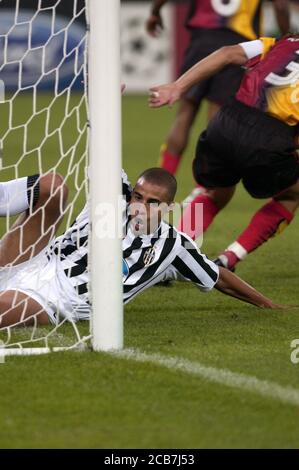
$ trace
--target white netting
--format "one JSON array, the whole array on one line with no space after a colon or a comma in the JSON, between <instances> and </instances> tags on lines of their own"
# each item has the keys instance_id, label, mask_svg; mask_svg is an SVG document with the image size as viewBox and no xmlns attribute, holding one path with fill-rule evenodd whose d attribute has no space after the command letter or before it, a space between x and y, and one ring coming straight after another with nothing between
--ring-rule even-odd
<instances>
[{"instance_id":1,"label":"white netting","mask_svg":"<svg viewBox=\"0 0 299 470\"><path fill-rule=\"evenodd\" d=\"M49 239L56 229L55 222L49 225L48 210L64 218L57 233L62 234L69 227L86 202L87 133L86 60L86 43L85 2L78 0L2 0L0 4L0 146L1 158L0 183L26 176L38 174L48 176L41 182L40 199L56 197L56 205L48 204L41 206L38 217L35 208L31 209L31 220L40 220L40 233L32 243L32 248L27 238L34 237L38 231L36 224L30 234L27 229L28 210L17 223L21 228L11 229L18 216L10 217L11 208L0 219L0 229L3 240L0 247L1 266L0 271L0 312L2 319L0 339L6 347L69 347L81 342L89 333L89 323L79 325L55 314L56 325L38 325L41 316L38 311L32 315L30 325L20 328L14 328L28 313L28 298L18 297L15 290L20 281L22 296L31 292L35 301L47 297L43 286L50 283L45 259L35 257L47 234ZM18 270L12 265L24 260L24 255L40 264L40 279L31 285L30 269L19 274L26 265L17 264ZM69 190L68 203L64 206L63 180L52 175L61 174ZM63 282L60 278L60 290L57 295L63 296ZM49 304L52 312L56 309L49 295ZM14 201L22 196L15 193L13 197ZM57 260L60 255L59 249L56 253ZM33 186L29 193L33 197ZM11 267L3 267L8 262Z\"/></svg>"}]
</instances>

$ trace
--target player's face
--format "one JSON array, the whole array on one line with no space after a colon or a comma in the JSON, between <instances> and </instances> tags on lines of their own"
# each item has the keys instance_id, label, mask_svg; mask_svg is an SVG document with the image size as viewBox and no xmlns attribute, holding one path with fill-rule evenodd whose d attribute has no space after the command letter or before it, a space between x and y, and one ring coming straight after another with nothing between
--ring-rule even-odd
<instances>
[{"instance_id":1,"label":"player's face","mask_svg":"<svg viewBox=\"0 0 299 470\"><path fill-rule=\"evenodd\" d=\"M163 216L169 209L169 204L167 190L161 186L147 182L144 178L139 178L133 190L130 205L130 215L132 216L134 225L135 231L141 233L151 233L155 231L159 224Z\"/></svg>"}]
</instances>

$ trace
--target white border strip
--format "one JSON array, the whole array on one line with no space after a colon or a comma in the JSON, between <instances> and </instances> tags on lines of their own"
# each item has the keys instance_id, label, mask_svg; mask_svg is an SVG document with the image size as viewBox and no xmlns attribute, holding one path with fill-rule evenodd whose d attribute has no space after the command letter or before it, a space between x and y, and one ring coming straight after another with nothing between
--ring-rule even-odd
<instances>
[{"instance_id":1,"label":"white border strip","mask_svg":"<svg viewBox=\"0 0 299 470\"><path fill-rule=\"evenodd\" d=\"M149 354L132 349L126 349L119 351L112 351L110 354L117 357L138 362L147 362L156 365L162 366L174 371L178 371L200 377L206 380L230 387L240 389L282 402L290 405L299 406L299 390L288 386L282 386L274 382L259 379L253 376L231 372L230 370L204 366L202 364L177 357L169 357L156 354Z\"/></svg>"}]
</instances>

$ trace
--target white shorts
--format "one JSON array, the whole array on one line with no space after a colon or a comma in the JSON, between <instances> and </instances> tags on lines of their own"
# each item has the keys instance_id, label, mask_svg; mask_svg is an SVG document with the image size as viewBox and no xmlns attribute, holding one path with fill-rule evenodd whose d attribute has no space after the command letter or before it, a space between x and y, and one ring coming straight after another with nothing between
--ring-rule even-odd
<instances>
[{"instance_id":1,"label":"white shorts","mask_svg":"<svg viewBox=\"0 0 299 470\"><path fill-rule=\"evenodd\" d=\"M60 261L55 254L47 254L46 248L32 259L15 266L0 268L0 291L11 290L15 290L24 293L32 298L40 304L49 316L51 323L58 324L64 317L70 321L86 320L90 318L90 305L79 297L75 289L69 281L60 265Z\"/></svg>"}]
</instances>

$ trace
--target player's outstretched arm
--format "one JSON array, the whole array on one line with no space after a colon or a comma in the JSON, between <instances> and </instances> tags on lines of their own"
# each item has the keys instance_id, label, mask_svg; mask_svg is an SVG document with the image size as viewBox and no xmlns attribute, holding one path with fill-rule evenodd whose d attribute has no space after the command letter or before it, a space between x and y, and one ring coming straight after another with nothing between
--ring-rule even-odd
<instances>
[{"instance_id":1,"label":"player's outstretched arm","mask_svg":"<svg viewBox=\"0 0 299 470\"><path fill-rule=\"evenodd\" d=\"M240 278L228 270L220 267L219 270L219 278L215 286L215 288L223 293L239 299L257 306L263 308L279 309L284 308L289 308L291 307L274 303L272 300L266 297L251 286L245 282Z\"/></svg>"},{"instance_id":2,"label":"player's outstretched arm","mask_svg":"<svg viewBox=\"0 0 299 470\"><path fill-rule=\"evenodd\" d=\"M244 49L239 45L235 45L231 46L226 46L213 53L204 59L200 61L174 82L164 85L154 87L150 89L149 106L155 108L165 105L171 105L178 101L187 90L195 84L210 77L220 71L228 64L233 64L244 65L248 59Z\"/></svg>"}]
</instances>

